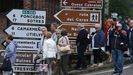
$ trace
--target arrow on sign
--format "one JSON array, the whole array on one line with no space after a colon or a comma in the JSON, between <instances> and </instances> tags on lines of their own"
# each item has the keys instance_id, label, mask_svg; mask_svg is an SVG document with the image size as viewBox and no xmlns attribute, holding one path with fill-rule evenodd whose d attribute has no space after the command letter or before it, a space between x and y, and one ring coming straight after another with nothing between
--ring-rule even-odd
<instances>
[{"instance_id":1,"label":"arrow on sign","mask_svg":"<svg viewBox=\"0 0 133 75\"><path fill-rule=\"evenodd\" d=\"M13 35L13 37L19 37L32 38L42 38L43 35L40 29L41 29L41 26L31 26L17 25L12 25L6 29L5 32L9 34Z\"/></svg>"},{"instance_id":2,"label":"arrow on sign","mask_svg":"<svg viewBox=\"0 0 133 75\"><path fill-rule=\"evenodd\" d=\"M65 6L68 2L66 0L64 0L63 3Z\"/></svg>"},{"instance_id":3,"label":"arrow on sign","mask_svg":"<svg viewBox=\"0 0 133 75\"><path fill-rule=\"evenodd\" d=\"M68 7L81 8L93 8L102 9L102 6L103 0L61 0L61 6L64 7Z\"/></svg>"},{"instance_id":4,"label":"arrow on sign","mask_svg":"<svg viewBox=\"0 0 133 75\"><path fill-rule=\"evenodd\" d=\"M101 24L101 11L97 10L96 11L92 10L72 10L68 9L70 10L64 9L60 11L53 16L61 22L64 23L77 23L92 24Z\"/></svg>"},{"instance_id":5,"label":"arrow on sign","mask_svg":"<svg viewBox=\"0 0 133 75\"><path fill-rule=\"evenodd\" d=\"M14 9L12 10L6 15L9 19L11 22L15 23L19 23L32 24L45 24L46 16L46 11L42 11L30 10L22 10L18 9Z\"/></svg>"},{"instance_id":6,"label":"arrow on sign","mask_svg":"<svg viewBox=\"0 0 133 75\"><path fill-rule=\"evenodd\" d=\"M2 46L6 47L6 43L7 45L6 41L4 41L0 44L2 44Z\"/></svg>"}]
</instances>

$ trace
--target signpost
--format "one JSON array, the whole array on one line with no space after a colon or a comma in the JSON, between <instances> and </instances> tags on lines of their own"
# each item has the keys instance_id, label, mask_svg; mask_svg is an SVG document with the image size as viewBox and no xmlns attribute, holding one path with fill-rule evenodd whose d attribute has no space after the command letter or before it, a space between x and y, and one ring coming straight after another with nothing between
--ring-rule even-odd
<instances>
[{"instance_id":1,"label":"signpost","mask_svg":"<svg viewBox=\"0 0 133 75\"><path fill-rule=\"evenodd\" d=\"M6 15L11 22L14 23L18 23L31 24L36 24L40 25L41 24L45 24L46 18L46 11L42 11L30 10L22 10L18 9L14 9L12 10Z\"/></svg>"},{"instance_id":2,"label":"signpost","mask_svg":"<svg viewBox=\"0 0 133 75\"><path fill-rule=\"evenodd\" d=\"M70 10L64 9L60 11L53 16L58 19L61 23L77 23L92 24L101 24L101 11L97 10L72 10L68 9Z\"/></svg>"},{"instance_id":3,"label":"signpost","mask_svg":"<svg viewBox=\"0 0 133 75\"><path fill-rule=\"evenodd\" d=\"M102 0L61 0L61 6L64 7L69 7L82 8L95 8L102 9Z\"/></svg>"},{"instance_id":4,"label":"signpost","mask_svg":"<svg viewBox=\"0 0 133 75\"><path fill-rule=\"evenodd\" d=\"M17 45L16 58L17 56L15 66L13 68L15 72L38 72L33 70L34 61L33 61L37 53L37 50L40 50L42 42L43 34L41 31L41 29L46 22L46 11L30 10L12 9L14 10L12 10L6 15L7 17L13 24L6 29L5 30L6 33L10 34L14 37L14 41L16 41ZM4 55L4 51L0 50L0 58L1 60L2 59ZM1 43L5 46L6 43L5 42ZM3 62L0 60L0 64L1 63Z\"/></svg>"},{"instance_id":5,"label":"signpost","mask_svg":"<svg viewBox=\"0 0 133 75\"><path fill-rule=\"evenodd\" d=\"M42 26L31 26L17 25L12 25L8 27L5 31L7 33L13 35L13 37L19 37L32 38L42 38L43 35L40 29L41 29Z\"/></svg>"},{"instance_id":6,"label":"signpost","mask_svg":"<svg viewBox=\"0 0 133 75\"><path fill-rule=\"evenodd\" d=\"M85 27L88 32L88 33L92 34L90 33L95 32L95 27L94 29L95 24L100 24L101 26L102 22L101 17L102 16L101 12L102 14L103 4L103 0L60 0L61 2L61 7L66 8L64 9L63 9L54 15L54 17L62 23L58 28L60 29L65 28L67 31L70 41L71 49L75 52L73 52L74 54L77 53L76 37L77 37L79 30L77 26L79 23L85 26ZM70 60L75 61L73 58ZM89 36L88 34L87 38Z\"/></svg>"}]
</instances>

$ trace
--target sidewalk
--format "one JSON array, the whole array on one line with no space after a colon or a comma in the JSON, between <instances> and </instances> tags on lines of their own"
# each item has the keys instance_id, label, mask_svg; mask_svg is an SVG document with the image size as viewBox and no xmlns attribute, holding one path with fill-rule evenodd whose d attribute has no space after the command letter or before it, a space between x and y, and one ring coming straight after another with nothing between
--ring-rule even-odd
<instances>
[{"instance_id":1,"label":"sidewalk","mask_svg":"<svg viewBox=\"0 0 133 75\"><path fill-rule=\"evenodd\" d=\"M113 68L113 67L112 63L110 63L106 61L106 62L103 63L105 64L101 67L96 67L92 68L91 69L90 64L87 69L81 70L75 70L69 71L69 75L79 75L93 72L102 70L106 70L112 68ZM129 58L125 58L125 65L130 64L130 62Z\"/></svg>"}]
</instances>

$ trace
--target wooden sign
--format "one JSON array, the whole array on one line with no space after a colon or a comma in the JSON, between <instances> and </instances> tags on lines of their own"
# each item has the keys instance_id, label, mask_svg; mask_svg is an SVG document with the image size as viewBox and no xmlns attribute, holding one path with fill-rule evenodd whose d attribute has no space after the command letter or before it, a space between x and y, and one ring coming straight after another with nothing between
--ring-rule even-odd
<instances>
[{"instance_id":1,"label":"wooden sign","mask_svg":"<svg viewBox=\"0 0 133 75\"><path fill-rule=\"evenodd\" d=\"M82 8L97 8L102 9L102 4L103 0L61 0L61 6L64 7L69 7Z\"/></svg>"},{"instance_id":2,"label":"wooden sign","mask_svg":"<svg viewBox=\"0 0 133 75\"><path fill-rule=\"evenodd\" d=\"M62 23L77 23L92 24L100 24L101 22L101 11L97 10L93 11L95 10L72 10L68 9L70 10L64 9L58 12L58 13L53 16L60 21Z\"/></svg>"},{"instance_id":3,"label":"wooden sign","mask_svg":"<svg viewBox=\"0 0 133 75\"><path fill-rule=\"evenodd\" d=\"M76 25L72 24L63 24L58 27L60 29L65 28L67 30L68 34L69 37L72 38L76 38L78 34L79 31L77 25L75 24ZM94 28L94 26L85 25L86 30L89 32L90 32L90 28Z\"/></svg>"}]
</instances>

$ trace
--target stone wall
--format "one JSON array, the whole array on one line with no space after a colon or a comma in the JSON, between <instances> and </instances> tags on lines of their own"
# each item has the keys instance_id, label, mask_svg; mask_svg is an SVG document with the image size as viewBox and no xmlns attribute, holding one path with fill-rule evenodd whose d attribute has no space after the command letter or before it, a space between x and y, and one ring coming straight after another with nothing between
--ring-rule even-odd
<instances>
[{"instance_id":1,"label":"stone wall","mask_svg":"<svg viewBox=\"0 0 133 75\"><path fill-rule=\"evenodd\" d=\"M0 14L0 50L5 48L1 45L5 38L5 34L6 35L4 31L4 30L7 26L7 20L5 16L5 14L1 13Z\"/></svg>"},{"instance_id":2,"label":"stone wall","mask_svg":"<svg viewBox=\"0 0 133 75\"><path fill-rule=\"evenodd\" d=\"M23 8L26 9L31 9L32 7L32 0L23 0Z\"/></svg>"}]
</instances>

